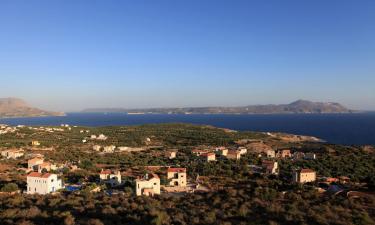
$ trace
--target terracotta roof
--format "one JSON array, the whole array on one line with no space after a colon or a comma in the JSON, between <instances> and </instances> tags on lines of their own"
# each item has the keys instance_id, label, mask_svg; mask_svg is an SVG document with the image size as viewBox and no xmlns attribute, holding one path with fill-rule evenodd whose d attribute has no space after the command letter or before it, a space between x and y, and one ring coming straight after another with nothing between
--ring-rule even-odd
<instances>
[{"instance_id":1,"label":"terracotta roof","mask_svg":"<svg viewBox=\"0 0 375 225\"><path fill-rule=\"evenodd\" d=\"M43 178L47 178L52 174L48 173L43 173L45 174L36 172L32 172L26 176L31 177L36 177Z\"/></svg>"},{"instance_id":2,"label":"terracotta roof","mask_svg":"<svg viewBox=\"0 0 375 225\"><path fill-rule=\"evenodd\" d=\"M112 174L112 171L110 170L103 170L99 173L102 174Z\"/></svg>"},{"instance_id":3,"label":"terracotta roof","mask_svg":"<svg viewBox=\"0 0 375 225\"><path fill-rule=\"evenodd\" d=\"M302 169L301 168L300 173L312 173L316 171L309 169L308 169Z\"/></svg>"},{"instance_id":4,"label":"terracotta roof","mask_svg":"<svg viewBox=\"0 0 375 225\"><path fill-rule=\"evenodd\" d=\"M205 153L200 156L205 157L211 156L216 154L211 152L209 153Z\"/></svg>"},{"instance_id":5,"label":"terracotta roof","mask_svg":"<svg viewBox=\"0 0 375 225\"><path fill-rule=\"evenodd\" d=\"M34 158L27 161L30 162L34 162L39 161L44 159L42 158Z\"/></svg>"},{"instance_id":6,"label":"terracotta roof","mask_svg":"<svg viewBox=\"0 0 375 225\"><path fill-rule=\"evenodd\" d=\"M168 168L167 172L168 170L168 172L181 173L186 173L186 168Z\"/></svg>"}]
</instances>

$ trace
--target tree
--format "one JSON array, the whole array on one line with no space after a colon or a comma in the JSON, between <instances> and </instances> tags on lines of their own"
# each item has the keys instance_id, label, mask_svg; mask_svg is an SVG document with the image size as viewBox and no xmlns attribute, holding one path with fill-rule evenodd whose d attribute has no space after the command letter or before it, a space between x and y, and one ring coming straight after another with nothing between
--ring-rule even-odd
<instances>
[{"instance_id":1,"label":"tree","mask_svg":"<svg viewBox=\"0 0 375 225\"><path fill-rule=\"evenodd\" d=\"M18 190L19 189L17 184L13 183L7 183L9 184L5 184L1 189L2 192L13 192Z\"/></svg>"},{"instance_id":2,"label":"tree","mask_svg":"<svg viewBox=\"0 0 375 225\"><path fill-rule=\"evenodd\" d=\"M89 160L83 160L80 165L81 168L88 170L93 168L94 166L94 164Z\"/></svg>"}]
</instances>

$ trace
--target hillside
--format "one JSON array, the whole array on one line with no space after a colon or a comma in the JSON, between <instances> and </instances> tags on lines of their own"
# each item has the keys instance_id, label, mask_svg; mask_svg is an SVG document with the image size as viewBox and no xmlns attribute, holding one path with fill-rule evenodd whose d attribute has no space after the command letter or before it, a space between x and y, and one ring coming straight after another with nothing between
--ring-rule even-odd
<instances>
[{"instance_id":1,"label":"hillside","mask_svg":"<svg viewBox=\"0 0 375 225\"><path fill-rule=\"evenodd\" d=\"M161 108L139 109L106 108L85 109L83 112L113 112L136 113L142 113L183 114L274 114L297 113L350 113L354 111L347 108L338 103L326 102L314 102L303 100L299 100L288 104L270 105L255 105L236 107L198 107L176 108Z\"/></svg>"},{"instance_id":2,"label":"hillside","mask_svg":"<svg viewBox=\"0 0 375 225\"><path fill-rule=\"evenodd\" d=\"M24 100L16 98L0 98L0 118L21 117L30 117L51 116L60 116L64 115L64 113L58 112L51 112L39 109L28 105Z\"/></svg>"}]
</instances>

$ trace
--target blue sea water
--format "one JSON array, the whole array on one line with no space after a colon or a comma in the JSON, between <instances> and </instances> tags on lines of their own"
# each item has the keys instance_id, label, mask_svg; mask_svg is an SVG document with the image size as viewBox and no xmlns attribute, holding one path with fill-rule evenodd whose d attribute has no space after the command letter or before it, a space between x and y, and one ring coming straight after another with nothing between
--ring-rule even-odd
<instances>
[{"instance_id":1,"label":"blue sea water","mask_svg":"<svg viewBox=\"0 0 375 225\"><path fill-rule=\"evenodd\" d=\"M211 125L218 127L244 131L283 132L304 135L311 135L325 140L330 143L350 145L359 145L370 144L375 145L375 113L339 114L304 114L260 115L176 115L158 114L130 115L119 113L69 113L64 117L17 118L5 119L0 119L0 123L12 125L55 125L66 124L84 126L104 126L127 125L137 125L155 123L173 123L178 122Z\"/></svg>"}]
</instances>

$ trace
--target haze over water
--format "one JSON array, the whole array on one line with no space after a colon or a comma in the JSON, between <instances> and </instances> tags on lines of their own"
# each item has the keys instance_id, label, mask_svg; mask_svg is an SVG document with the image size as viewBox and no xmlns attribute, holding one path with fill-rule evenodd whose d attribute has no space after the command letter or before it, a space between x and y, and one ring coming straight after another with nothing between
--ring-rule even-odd
<instances>
[{"instance_id":1,"label":"haze over water","mask_svg":"<svg viewBox=\"0 0 375 225\"><path fill-rule=\"evenodd\" d=\"M27 125L40 126L66 124L84 126L106 126L129 125L138 125L154 123L176 123L180 122L184 123L203 124L243 131L283 132L295 134L314 136L325 140L330 143L350 145L360 145L371 144L375 145L375 113L341 114L298 114L276 115L177 115L157 114L135 115L129 115L121 113L69 113L64 117L17 118L9 119L0 119L0 123L5 123L11 125Z\"/></svg>"}]
</instances>

